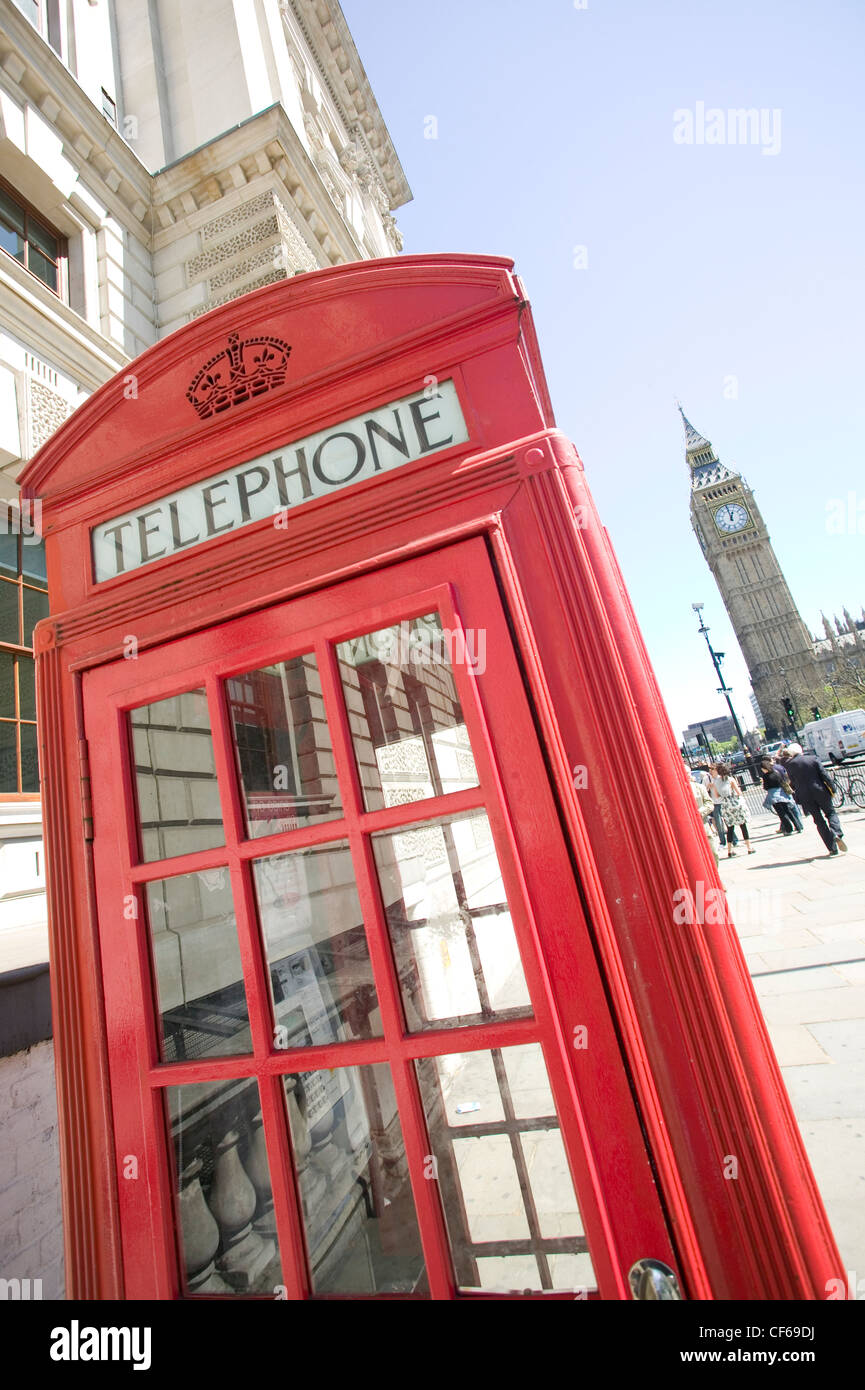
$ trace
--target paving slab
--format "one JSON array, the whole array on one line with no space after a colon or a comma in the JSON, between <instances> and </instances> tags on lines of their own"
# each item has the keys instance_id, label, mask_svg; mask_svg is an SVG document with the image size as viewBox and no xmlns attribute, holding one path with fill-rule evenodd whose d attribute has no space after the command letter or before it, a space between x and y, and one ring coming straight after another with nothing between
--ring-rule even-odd
<instances>
[{"instance_id":1,"label":"paving slab","mask_svg":"<svg viewBox=\"0 0 865 1390\"><path fill-rule=\"evenodd\" d=\"M800 1129L846 1270L854 1271L853 1288L859 1282L859 1299L865 1299L865 1271L862 1264L862 1253L865 1248L865 1177L860 1159L865 1141L865 1115L800 1121Z\"/></svg>"},{"instance_id":2,"label":"paving slab","mask_svg":"<svg viewBox=\"0 0 865 1390\"><path fill-rule=\"evenodd\" d=\"M788 996L793 986L797 995L807 991L824 992L836 989L848 989L847 981L828 965L813 969L798 969L772 973L764 976L758 975L754 978L754 986L759 999L771 996ZM791 976L795 977L791 986Z\"/></svg>"},{"instance_id":3,"label":"paving slab","mask_svg":"<svg viewBox=\"0 0 865 1390\"><path fill-rule=\"evenodd\" d=\"M721 860L719 868L735 921L737 900L745 909L738 931L753 982L846 1269L859 1272L860 1298L865 1298L865 1098L865 812L858 810L840 814L849 852L829 859L810 820L800 837L775 836L770 821L757 817L751 826L757 854Z\"/></svg>"},{"instance_id":4,"label":"paving slab","mask_svg":"<svg viewBox=\"0 0 865 1390\"><path fill-rule=\"evenodd\" d=\"M835 1059L824 1047L811 1029L801 1024L777 1024L768 1026L771 1039L778 1061L782 1068L806 1065L829 1065Z\"/></svg>"}]
</instances>

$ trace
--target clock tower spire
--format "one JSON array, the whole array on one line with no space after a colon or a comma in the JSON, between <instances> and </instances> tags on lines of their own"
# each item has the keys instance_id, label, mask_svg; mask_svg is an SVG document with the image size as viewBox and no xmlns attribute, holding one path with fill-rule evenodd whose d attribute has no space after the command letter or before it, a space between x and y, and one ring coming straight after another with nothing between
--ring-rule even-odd
<instances>
[{"instance_id":1,"label":"clock tower spire","mask_svg":"<svg viewBox=\"0 0 865 1390\"><path fill-rule=\"evenodd\" d=\"M777 732L790 728L785 704L791 700L800 723L805 721L822 683L813 641L797 609L777 559L767 529L750 487L739 472L721 463L711 443L696 430L679 405L685 432L685 453L690 475L690 508L692 525L720 592L750 674L754 695L770 730Z\"/></svg>"}]
</instances>

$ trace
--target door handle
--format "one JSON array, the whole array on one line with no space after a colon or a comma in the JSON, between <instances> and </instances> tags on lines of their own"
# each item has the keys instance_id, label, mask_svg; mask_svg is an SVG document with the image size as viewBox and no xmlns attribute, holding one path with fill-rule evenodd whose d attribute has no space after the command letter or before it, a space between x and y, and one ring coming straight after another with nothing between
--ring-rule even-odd
<instances>
[{"instance_id":1,"label":"door handle","mask_svg":"<svg viewBox=\"0 0 865 1390\"><path fill-rule=\"evenodd\" d=\"M631 1268L628 1278L633 1299L642 1301L655 1300L682 1300L682 1294L675 1273L663 1262L649 1258L637 1260Z\"/></svg>"}]
</instances>

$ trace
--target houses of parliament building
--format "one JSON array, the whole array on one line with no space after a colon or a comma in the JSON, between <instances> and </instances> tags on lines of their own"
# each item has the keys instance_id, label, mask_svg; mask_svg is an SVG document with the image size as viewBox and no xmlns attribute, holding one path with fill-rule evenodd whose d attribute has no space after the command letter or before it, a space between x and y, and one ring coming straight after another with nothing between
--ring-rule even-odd
<instances>
[{"instance_id":1,"label":"houses of parliament building","mask_svg":"<svg viewBox=\"0 0 865 1390\"><path fill-rule=\"evenodd\" d=\"M686 459L690 476L690 507L692 526L717 584L747 666L768 737L783 735L812 719L840 709L861 706L865 700L865 608L856 620L845 607L842 619L823 619L824 633L818 637L809 632L792 597L753 492L741 473L722 464L710 442L694 428L679 406L685 430Z\"/></svg>"}]
</instances>

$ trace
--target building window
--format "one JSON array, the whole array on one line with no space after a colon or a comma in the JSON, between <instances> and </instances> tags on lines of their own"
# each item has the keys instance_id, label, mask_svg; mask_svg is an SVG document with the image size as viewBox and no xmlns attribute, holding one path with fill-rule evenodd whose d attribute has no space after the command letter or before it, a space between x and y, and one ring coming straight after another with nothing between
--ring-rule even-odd
<instances>
[{"instance_id":1,"label":"building window","mask_svg":"<svg viewBox=\"0 0 865 1390\"><path fill-rule=\"evenodd\" d=\"M13 0L17 7L47 41L52 48L61 56L61 32L59 0Z\"/></svg>"},{"instance_id":2,"label":"building window","mask_svg":"<svg viewBox=\"0 0 865 1390\"><path fill-rule=\"evenodd\" d=\"M35 665L33 651L33 628L48 612L44 543L26 535L19 535L13 519L0 513L0 796L38 794L39 784L37 757L35 685Z\"/></svg>"},{"instance_id":3,"label":"building window","mask_svg":"<svg viewBox=\"0 0 865 1390\"><path fill-rule=\"evenodd\" d=\"M116 102L104 88L101 89L102 107L103 113L116 128L117 124L117 117Z\"/></svg>"},{"instance_id":4,"label":"building window","mask_svg":"<svg viewBox=\"0 0 865 1390\"><path fill-rule=\"evenodd\" d=\"M65 239L49 227L20 197L7 187L0 183L0 248L15 259L60 297L63 289L66 248Z\"/></svg>"}]
</instances>

